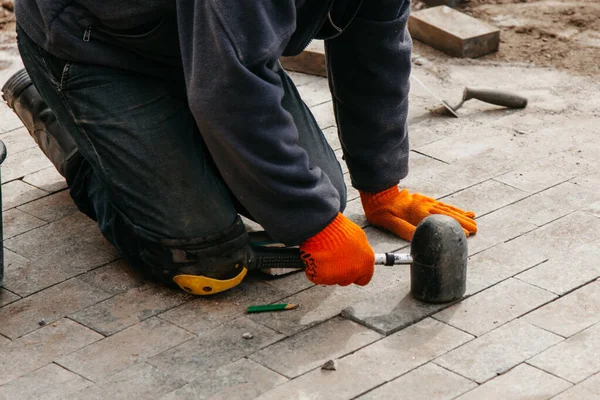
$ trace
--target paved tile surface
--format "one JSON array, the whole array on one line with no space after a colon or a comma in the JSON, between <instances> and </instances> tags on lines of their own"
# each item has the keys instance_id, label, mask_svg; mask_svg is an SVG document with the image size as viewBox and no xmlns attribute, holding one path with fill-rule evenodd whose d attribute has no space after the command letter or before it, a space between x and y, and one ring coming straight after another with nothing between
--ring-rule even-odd
<instances>
[{"instance_id":1,"label":"paved tile surface","mask_svg":"<svg viewBox=\"0 0 600 400\"><path fill-rule=\"evenodd\" d=\"M531 99L526 110L507 111L472 100L461 109L461 119L444 118L428 112L435 104L422 88L412 87L409 117L411 150L410 173L401 186L476 212L480 232L469 240L467 298L453 305L428 305L411 299L409 267L377 267L372 283L365 287L325 287L312 285L302 272L274 278L250 276L236 289L209 298L196 298L149 283L120 257L89 220L75 209L63 179L39 150L16 116L0 102L0 137L10 152L2 167L5 268L4 285L0 290L0 399L54 398L273 399L289 398L388 399L402 393L412 399L531 398L600 399L600 308L600 190L600 147L596 99L598 86L592 79L549 69L475 61L449 61L443 65L422 64L412 72L442 97L452 98L466 86L503 82L503 89L518 91ZM341 145L325 78L290 73L337 156L341 158ZM349 202L344 213L364 229L375 251L409 251L409 243L368 225L357 193L345 173ZM298 311L246 315L246 306L278 302L299 303ZM3 43L0 84L21 66L13 45ZM328 359L338 359L338 371L322 371L319 366ZM254 334L252 339L241 338L246 331Z\"/></svg>"}]
</instances>

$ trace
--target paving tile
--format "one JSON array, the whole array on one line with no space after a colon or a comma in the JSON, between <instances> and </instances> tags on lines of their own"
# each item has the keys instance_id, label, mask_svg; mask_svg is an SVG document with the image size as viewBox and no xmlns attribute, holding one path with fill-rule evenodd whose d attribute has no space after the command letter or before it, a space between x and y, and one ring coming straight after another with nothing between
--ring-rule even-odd
<instances>
[{"instance_id":1,"label":"paving tile","mask_svg":"<svg viewBox=\"0 0 600 400\"><path fill-rule=\"evenodd\" d=\"M1 335L0 336L0 347L1 347L9 343L11 343L11 340Z\"/></svg>"},{"instance_id":2,"label":"paving tile","mask_svg":"<svg viewBox=\"0 0 600 400\"><path fill-rule=\"evenodd\" d=\"M58 364L95 382L99 382L128 368L135 364L180 344L194 337L192 334L165 321L155 318L151 318L125 330L66 356L56 360Z\"/></svg>"},{"instance_id":3,"label":"paving tile","mask_svg":"<svg viewBox=\"0 0 600 400\"><path fill-rule=\"evenodd\" d=\"M441 201L459 208L472 211L478 216L483 215L501 208L529 195L520 190L492 180L488 180L479 184L453 194L447 197L442 198Z\"/></svg>"},{"instance_id":4,"label":"paving tile","mask_svg":"<svg viewBox=\"0 0 600 400\"><path fill-rule=\"evenodd\" d=\"M477 386L477 384L432 363L428 363L362 396L357 398L361 400L380 400L397 398L400 392L403 398L414 400L449 400Z\"/></svg>"},{"instance_id":5,"label":"paving tile","mask_svg":"<svg viewBox=\"0 0 600 400\"><path fill-rule=\"evenodd\" d=\"M554 294L512 278L510 278L463 301L441 311L432 317L477 336L481 336L526 313L556 298Z\"/></svg>"},{"instance_id":6,"label":"paving tile","mask_svg":"<svg viewBox=\"0 0 600 400\"><path fill-rule=\"evenodd\" d=\"M499 400L510 399L545 400L567 389L572 385L568 382L537 369L526 364L521 364L516 367L505 374L489 381L462 396L458 397L459 400L477 400L482 399L491 400L495 399Z\"/></svg>"},{"instance_id":7,"label":"paving tile","mask_svg":"<svg viewBox=\"0 0 600 400\"><path fill-rule=\"evenodd\" d=\"M22 151L37 147L36 143L31 136L23 126L22 128L7 132L0 135L0 139L5 145L7 149L8 154L10 155L18 153Z\"/></svg>"},{"instance_id":8,"label":"paving tile","mask_svg":"<svg viewBox=\"0 0 600 400\"><path fill-rule=\"evenodd\" d=\"M3 103L0 103L0 133L12 131L22 126L22 123L16 115L12 111L8 106Z\"/></svg>"},{"instance_id":9,"label":"paving tile","mask_svg":"<svg viewBox=\"0 0 600 400\"><path fill-rule=\"evenodd\" d=\"M10 209L31 201L46 196L47 193L20 180L16 180L2 185L2 211Z\"/></svg>"},{"instance_id":10,"label":"paving tile","mask_svg":"<svg viewBox=\"0 0 600 400\"><path fill-rule=\"evenodd\" d=\"M373 226L370 226L364 229L369 242L375 253L395 252L402 249L405 249L410 246L410 242L404 240L392 233Z\"/></svg>"},{"instance_id":11,"label":"paving tile","mask_svg":"<svg viewBox=\"0 0 600 400\"><path fill-rule=\"evenodd\" d=\"M192 296L181 291L154 284L146 284L146 285L130 289L124 293L118 294L106 300L97 303L70 315L72 319L106 336L111 335L133 325L190 300Z\"/></svg>"},{"instance_id":12,"label":"paving tile","mask_svg":"<svg viewBox=\"0 0 600 400\"><path fill-rule=\"evenodd\" d=\"M581 209L584 211L593 215L597 217L600 217L600 201L591 204Z\"/></svg>"},{"instance_id":13,"label":"paving tile","mask_svg":"<svg viewBox=\"0 0 600 400\"><path fill-rule=\"evenodd\" d=\"M364 213L361 201L358 197L356 199L349 201L347 204L343 214L351 220L360 226L364 228L369 224Z\"/></svg>"},{"instance_id":14,"label":"paving tile","mask_svg":"<svg viewBox=\"0 0 600 400\"><path fill-rule=\"evenodd\" d=\"M59 400L63 399L70 394L79 391L92 383L83 378L55 364L49 364L39 369L19 378L5 385L0 387L0 400L23 400L34 399Z\"/></svg>"},{"instance_id":15,"label":"paving tile","mask_svg":"<svg viewBox=\"0 0 600 400\"><path fill-rule=\"evenodd\" d=\"M2 213L3 221L3 236L5 240L9 239L13 237L32 230L46 224L46 222L21 211L17 209L11 209Z\"/></svg>"},{"instance_id":16,"label":"paving tile","mask_svg":"<svg viewBox=\"0 0 600 400\"><path fill-rule=\"evenodd\" d=\"M206 399L219 400L247 400L254 399L263 393L274 387L286 382L286 378L248 359L242 359L233 363L209 373L187 385L161 398L161 400L202 400Z\"/></svg>"},{"instance_id":17,"label":"paving tile","mask_svg":"<svg viewBox=\"0 0 600 400\"><path fill-rule=\"evenodd\" d=\"M385 335L389 335L417 322L448 306L447 304L429 304L415 300L410 293L410 270L408 266L399 266L395 267L378 267L382 268L398 268L398 274L395 282L389 287L379 290L368 297L351 305L342 311L342 316Z\"/></svg>"},{"instance_id":18,"label":"paving tile","mask_svg":"<svg viewBox=\"0 0 600 400\"><path fill-rule=\"evenodd\" d=\"M324 135L329 143L333 150L337 150L341 148L341 144L339 139L338 130L336 126L332 126L328 128L323 130Z\"/></svg>"},{"instance_id":19,"label":"paving tile","mask_svg":"<svg viewBox=\"0 0 600 400\"><path fill-rule=\"evenodd\" d=\"M39 171L26 175L23 179L23 181L29 184L51 193L59 191L68 187L65 180L57 171L54 166L50 166L52 167L45 168Z\"/></svg>"},{"instance_id":20,"label":"paving tile","mask_svg":"<svg viewBox=\"0 0 600 400\"><path fill-rule=\"evenodd\" d=\"M600 322L600 282L595 281L565 296L530 313L522 318L526 322L565 337L571 336L599 322Z\"/></svg>"},{"instance_id":21,"label":"paving tile","mask_svg":"<svg viewBox=\"0 0 600 400\"><path fill-rule=\"evenodd\" d=\"M221 325L244 315L248 305L269 304L285 297L286 293L272 286L259 282L246 282L228 291L212 296L198 298L180 306L160 314L160 318L166 320L191 332L202 333L208 332Z\"/></svg>"},{"instance_id":22,"label":"paving tile","mask_svg":"<svg viewBox=\"0 0 600 400\"><path fill-rule=\"evenodd\" d=\"M351 201L360 197L360 195L357 189L352 186L351 178L349 173L344 173L343 178L344 178L344 182L346 186L347 192L347 201Z\"/></svg>"},{"instance_id":23,"label":"paving tile","mask_svg":"<svg viewBox=\"0 0 600 400\"><path fill-rule=\"evenodd\" d=\"M22 178L25 176L43 169L52 166L51 162L46 157L39 148L35 147L15 154L8 155L6 160L2 165L2 169L1 173L2 177L2 182L8 182L13 180Z\"/></svg>"},{"instance_id":24,"label":"paving tile","mask_svg":"<svg viewBox=\"0 0 600 400\"><path fill-rule=\"evenodd\" d=\"M574 383L578 383L596 373L600 372L600 359L598 355L600 352L600 324L595 325L578 333L553 347L532 358L528 363L552 374Z\"/></svg>"},{"instance_id":25,"label":"paving tile","mask_svg":"<svg viewBox=\"0 0 600 400\"><path fill-rule=\"evenodd\" d=\"M332 100L332 98L328 85L326 78L321 78L316 80L309 82L297 88L302 99L308 107L312 107L316 105L324 103Z\"/></svg>"},{"instance_id":26,"label":"paving tile","mask_svg":"<svg viewBox=\"0 0 600 400\"><path fill-rule=\"evenodd\" d=\"M289 378L294 378L312 369L319 367L328 360L342 357L381 338L383 336L351 321L335 318L310 329L276 343L257 352L250 356L251 359Z\"/></svg>"},{"instance_id":27,"label":"paving tile","mask_svg":"<svg viewBox=\"0 0 600 400\"><path fill-rule=\"evenodd\" d=\"M322 77L298 72L291 71L287 71L288 75L292 78L292 80L296 86L297 87L299 87L307 84L314 81L322 79Z\"/></svg>"},{"instance_id":28,"label":"paving tile","mask_svg":"<svg viewBox=\"0 0 600 400\"><path fill-rule=\"evenodd\" d=\"M74 400L78 399L85 400L97 400L112 399L117 400L121 399L125 400L136 398L147 400L156 399L184 385L185 382L172 376L166 372L144 363L140 363L109 378L92 386L86 388L65 398L69 400Z\"/></svg>"},{"instance_id":29,"label":"paving tile","mask_svg":"<svg viewBox=\"0 0 600 400\"><path fill-rule=\"evenodd\" d=\"M563 339L558 336L519 320L515 320L452 351L434 361L437 364L475 381L481 383L507 371L527 359L554 345Z\"/></svg>"},{"instance_id":30,"label":"paving tile","mask_svg":"<svg viewBox=\"0 0 600 400\"><path fill-rule=\"evenodd\" d=\"M443 197L451 194L455 192L455 190L446 187L438 183L434 183L420 178L415 174L411 172L407 177L402 180L399 185L401 189L406 189L412 193L420 193L432 198L439 199Z\"/></svg>"},{"instance_id":31,"label":"paving tile","mask_svg":"<svg viewBox=\"0 0 600 400\"><path fill-rule=\"evenodd\" d=\"M364 348L350 355L339 360L336 371L331 371L316 369L291 381L277 387L263 395L258 399L349 399L366 392L371 389L397 377L470 340L472 336L444 324L431 319L426 319L399 332Z\"/></svg>"},{"instance_id":32,"label":"paving tile","mask_svg":"<svg viewBox=\"0 0 600 400\"><path fill-rule=\"evenodd\" d=\"M45 221L52 222L78 212L77 208L67 191L62 191L29 203L20 206L18 209Z\"/></svg>"},{"instance_id":33,"label":"paving tile","mask_svg":"<svg viewBox=\"0 0 600 400\"><path fill-rule=\"evenodd\" d=\"M292 295L309 288L315 285L311 282L310 282L303 271L296 271L283 276L274 277L270 278L265 278L264 283L277 289L285 293L287 296Z\"/></svg>"},{"instance_id":34,"label":"paving tile","mask_svg":"<svg viewBox=\"0 0 600 400\"><path fill-rule=\"evenodd\" d=\"M467 294L472 294L478 292L495 284L548 260L545 256L529 249L525 249L520 244L515 241L510 241L498 245L472 256L468 259L467 274Z\"/></svg>"},{"instance_id":35,"label":"paving tile","mask_svg":"<svg viewBox=\"0 0 600 400\"><path fill-rule=\"evenodd\" d=\"M142 285L144 282L141 272L128 264L125 260L121 259L78 276L79 279L109 294L113 295L125 292L131 289Z\"/></svg>"},{"instance_id":36,"label":"paving tile","mask_svg":"<svg viewBox=\"0 0 600 400\"><path fill-rule=\"evenodd\" d=\"M17 295L3 288L0 288L0 307L2 307L15 301L21 298Z\"/></svg>"},{"instance_id":37,"label":"paving tile","mask_svg":"<svg viewBox=\"0 0 600 400\"><path fill-rule=\"evenodd\" d=\"M63 355L71 353L101 339L101 335L68 319L62 319L55 324L51 324L0 347L0 386L42 367Z\"/></svg>"},{"instance_id":38,"label":"paving tile","mask_svg":"<svg viewBox=\"0 0 600 400\"><path fill-rule=\"evenodd\" d=\"M564 255L551 258L549 261L539 265L516 276L516 278L555 293L561 295L583 285L588 282L600 277L600 265L596 262L600 256L600 240L577 247L568 251L566 249ZM523 245L536 249L541 252L539 247L532 246L523 240ZM551 250L554 254L555 249Z\"/></svg>"},{"instance_id":39,"label":"paving tile","mask_svg":"<svg viewBox=\"0 0 600 400\"><path fill-rule=\"evenodd\" d=\"M338 149L334 151L336 158L342 170L343 174L348 174L349 172L348 167L343 157L344 157L342 149Z\"/></svg>"},{"instance_id":40,"label":"paving tile","mask_svg":"<svg viewBox=\"0 0 600 400\"><path fill-rule=\"evenodd\" d=\"M422 124L415 124L410 127L410 132L409 136L410 146L411 149L417 149L428 144L433 143L439 140L443 139L443 136L437 134L436 130Z\"/></svg>"},{"instance_id":41,"label":"paving tile","mask_svg":"<svg viewBox=\"0 0 600 400\"><path fill-rule=\"evenodd\" d=\"M336 125L336 123L333 111L333 107L332 102L327 102L315 106L310 108L310 110L315 118L320 128L323 129Z\"/></svg>"},{"instance_id":42,"label":"paving tile","mask_svg":"<svg viewBox=\"0 0 600 400\"><path fill-rule=\"evenodd\" d=\"M228 322L213 330L205 333L190 341L149 359L149 363L189 382L199 378L208 372L231 363L279 340L285 336L254 322L244 317ZM243 333L249 332L254 336L250 340L242 338Z\"/></svg>"},{"instance_id":43,"label":"paving tile","mask_svg":"<svg viewBox=\"0 0 600 400\"><path fill-rule=\"evenodd\" d=\"M600 373L599 373L574 386L570 389L553 398L553 400L594 400L600 398Z\"/></svg>"},{"instance_id":44,"label":"paving tile","mask_svg":"<svg viewBox=\"0 0 600 400\"><path fill-rule=\"evenodd\" d=\"M102 236L94 222L82 214L74 214L3 242L5 247L31 260L32 266L37 266L37 276L31 278L37 280L37 286L46 287L117 259L118 255L116 251ZM9 282L6 287L10 289Z\"/></svg>"},{"instance_id":45,"label":"paving tile","mask_svg":"<svg viewBox=\"0 0 600 400\"><path fill-rule=\"evenodd\" d=\"M593 171L597 166L595 162L571 155L567 152L554 155L502 175L495 178L496 180L530 193L538 192L583 174L589 171Z\"/></svg>"},{"instance_id":46,"label":"paving tile","mask_svg":"<svg viewBox=\"0 0 600 400\"><path fill-rule=\"evenodd\" d=\"M5 321L0 327L0 332L6 336L14 339L40 328L39 322L43 319L47 325L71 313L82 309L105 299L110 295L79 280L74 278L17 301L0 309L0 319Z\"/></svg>"}]
</instances>

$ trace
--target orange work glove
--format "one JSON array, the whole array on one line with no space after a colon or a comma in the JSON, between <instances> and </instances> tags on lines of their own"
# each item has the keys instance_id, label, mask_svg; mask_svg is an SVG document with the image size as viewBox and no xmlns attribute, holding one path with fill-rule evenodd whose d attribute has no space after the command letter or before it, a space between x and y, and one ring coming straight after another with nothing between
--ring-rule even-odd
<instances>
[{"instance_id":1,"label":"orange work glove","mask_svg":"<svg viewBox=\"0 0 600 400\"><path fill-rule=\"evenodd\" d=\"M452 217L458 221L464 229L466 236L477 232L477 226L474 220L475 214L470 211L465 211L440 202L434 199L417 193L411 195L406 189L401 191L395 186L378 193L360 192L361 199L366 218L373 225L390 231L405 240L411 241L416 228L420 221L431 214L442 214Z\"/></svg>"},{"instance_id":2,"label":"orange work glove","mask_svg":"<svg viewBox=\"0 0 600 400\"><path fill-rule=\"evenodd\" d=\"M335 219L320 232L308 239L300 245L301 256L306 267L305 272L309 280L316 284L331 285L338 284L344 287L353 283L363 286L369 283L374 273L374 253L368 242L366 235L360 227L340 213Z\"/></svg>"}]
</instances>

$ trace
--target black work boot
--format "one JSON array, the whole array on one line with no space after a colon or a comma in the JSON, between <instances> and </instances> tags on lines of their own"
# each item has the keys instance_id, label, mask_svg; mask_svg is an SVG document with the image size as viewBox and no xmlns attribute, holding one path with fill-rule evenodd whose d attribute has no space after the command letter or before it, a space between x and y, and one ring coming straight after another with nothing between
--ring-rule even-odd
<instances>
[{"instance_id":1,"label":"black work boot","mask_svg":"<svg viewBox=\"0 0 600 400\"><path fill-rule=\"evenodd\" d=\"M26 71L23 69L14 74L5 84L2 89L2 97L21 120L39 147L53 164L61 175L66 178L68 185L72 181L83 159L72 137L58 122L54 114L43 99L36 89Z\"/></svg>"}]
</instances>

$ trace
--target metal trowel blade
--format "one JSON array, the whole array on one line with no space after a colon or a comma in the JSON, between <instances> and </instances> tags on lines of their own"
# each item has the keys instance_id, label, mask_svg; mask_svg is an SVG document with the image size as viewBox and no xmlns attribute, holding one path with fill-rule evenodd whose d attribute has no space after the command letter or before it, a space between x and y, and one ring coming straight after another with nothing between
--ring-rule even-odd
<instances>
[{"instance_id":1,"label":"metal trowel blade","mask_svg":"<svg viewBox=\"0 0 600 400\"><path fill-rule=\"evenodd\" d=\"M459 118L459 116L453 108L445 101L428 88L420 79L415 76L411 74L410 77L429 93L429 94L444 106L454 117Z\"/></svg>"}]
</instances>

